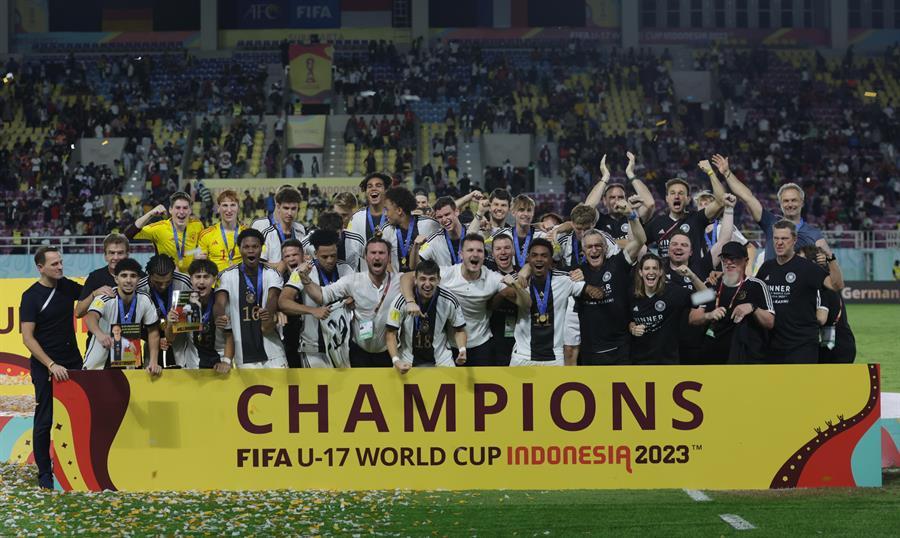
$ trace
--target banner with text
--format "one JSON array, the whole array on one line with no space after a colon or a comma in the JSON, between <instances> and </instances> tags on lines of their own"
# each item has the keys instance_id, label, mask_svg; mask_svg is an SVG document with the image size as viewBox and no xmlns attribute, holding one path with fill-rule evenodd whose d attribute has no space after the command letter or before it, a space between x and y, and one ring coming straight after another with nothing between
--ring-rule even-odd
<instances>
[{"instance_id":1,"label":"banner with text","mask_svg":"<svg viewBox=\"0 0 900 538\"><path fill-rule=\"evenodd\" d=\"M156 380L143 371L72 372L70 381L55 384L53 442L58 482L66 490L350 489L498 489L651 488L753 489L831 486L877 486L881 485L879 417L880 410L878 365L674 367L415 369L403 377L392 369L340 370L310 369L282 370L238 369L225 376L209 371L166 371Z\"/></svg>"},{"instance_id":2,"label":"banner with text","mask_svg":"<svg viewBox=\"0 0 900 538\"><path fill-rule=\"evenodd\" d=\"M326 44L310 45L291 44L289 49L290 63L290 82L292 90L299 96L301 102L305 104L316 104L327 103L331 102L332 80L332 63L334 51L334 47Z\"/></svg>"},{"instance_id":3,"label":"banner with text","mask_svg":"<svg viewBox=\"0 0 900 538\"><path fill-rule=\"evenodd\" d=\"M841 291L841 295L844 301L848 304L900 304L900 281L845 281L845 286Z\"/></svg>"},{"instance_id":4,"label":"banner with text","mask_svg":"<svg viewBox=\"0 0 900 538\"><path fill-rule=\"evenodd\" d=\"M236 4L238 27L246 29L287 28L337 28L341 26L341 12L339 0L242 0Z\"/></svg>"}]
</instances>

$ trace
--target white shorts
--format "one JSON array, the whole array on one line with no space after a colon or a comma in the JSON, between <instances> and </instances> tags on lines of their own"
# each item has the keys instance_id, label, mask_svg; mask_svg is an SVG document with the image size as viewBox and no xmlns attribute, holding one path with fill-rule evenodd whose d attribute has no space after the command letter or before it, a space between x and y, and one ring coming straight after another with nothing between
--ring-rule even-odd
<instances>
[{"instance_id":1,"label":"white shorts","mask_svg":"<svg viewBox=\"0 0 900 538\"><path fill-rule=\"evenodd\" d=\"M330 361L324 353L314 352L316 353L306 352L303 355L304 366L311 368L332 368L332 365Z\"/></svg>"},{"instance_id":2,"label":"white shorts","mask_svg":"<svg viewBox=\"0 0 900 538\"><path fill-rule=\"evenodd\" d=\"M528 359L526 359L513 355L510 362L510 366L564 366L564 361L561 357L554 360L548 361L535 361Z\"/></svg>"},{"instance_id":3,"label":"white shorts","mask_svg":"<svg viewBox=\"0 0 900 538\"><path fill-rule=\"evenodd\" d=\"M566 312L566 323L564 335L564 346L580 346L581 341L580 332L580 325L578 313L574 310L575 300L570 297L568 301Z\"/></svg>"}]
</instances>

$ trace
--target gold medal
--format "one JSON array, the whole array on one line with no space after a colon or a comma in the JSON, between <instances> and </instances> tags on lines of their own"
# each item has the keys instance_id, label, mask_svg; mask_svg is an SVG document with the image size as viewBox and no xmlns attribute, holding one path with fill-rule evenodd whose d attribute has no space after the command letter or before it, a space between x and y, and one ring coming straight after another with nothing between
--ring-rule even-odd
<instances>
[{"instance_id":1,"label":"gold medal","mask_svg":"<svg viewBox=\"0 0 900 538\"><path fill-rule=\"evenodd\" d=\"M539 323L544 324L545 324L548 322L549 318L550 317L546 314L541 314L538 319Z\"/></svg>"},{"instance_id":2,"label":"gold medal","mask_svg":"<svg viewBox=\"0 0 900 538\"><path fill-rule=\"evenodd\" d=\"M160 321L160 330L163 332L165 332L167 326L167 322L163 317Z\"/></svg>"},{"instance_id":3,"label":"gold medal","mask_svg":"<svg viewBox=\"0 0 900 538\"><path fill-rule=\"evenodd\" d=\"M249 304L254 304L256 299L255 294L251 292L247 292L245 296L246 303Z\"/></svg>"},{"instance_id":4,"label":"gold medal","mask_svg":"<svg viewBox=\"0 0 900 538\"><path fill-rule=\"evenodd\" d=\"M407 267L408 261L407 256L406 258L405 256L400 259L400 266L403 267Z\"/></svg>"}]
</instances>

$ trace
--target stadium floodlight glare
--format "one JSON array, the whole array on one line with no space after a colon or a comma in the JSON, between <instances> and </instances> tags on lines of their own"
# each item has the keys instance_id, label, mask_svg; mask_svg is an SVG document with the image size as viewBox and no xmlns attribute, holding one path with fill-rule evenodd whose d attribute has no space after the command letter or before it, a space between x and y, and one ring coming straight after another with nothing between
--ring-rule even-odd
<instances>
[{"instance_id":1,"label":"stadium floodlight glare","mask_svg":"<svg viewBox=\"0 0 900 538\"><path fill-rule=\"evenodd\" d=\"M408 101L417 102L421 100L419 96L415 95L410 95L406 94L401 96L401 100Z\"/></svg>"},{"instance_id":2,"label":"stadium floodlight glare","mask_svg":"<svg viewBox=\"0 0 900 538\"><path fill-rule=\"evenodd\" d=\"M376 92L372 90L366 90L361 92L358 94L362 97L370 97L376 95Z\"/></svg>"},{"instance_id":3,"label":"stadium floodlight glare","mask_svg":"<svg viewBox=\"0 0 900 538\"><path fill-rule=\"evenodd\" d=\"M873 91L866 91L863 96L872 98L877 97L877 92Z\"/></svg>"}]
</instances>

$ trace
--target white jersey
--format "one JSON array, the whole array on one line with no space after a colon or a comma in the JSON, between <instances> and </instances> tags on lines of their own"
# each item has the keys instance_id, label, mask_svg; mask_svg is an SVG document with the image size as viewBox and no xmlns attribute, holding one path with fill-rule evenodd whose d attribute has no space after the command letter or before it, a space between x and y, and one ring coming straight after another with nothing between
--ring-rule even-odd
<instances>
[{"instance_id":1,"label":"white jersey","mask_svg":"<svg viewBox=\"0 0 900 538\"><path fill-rule=\"evenodd\" d=\"M118 295L112 296L102 295L93 300L87 312L95 312L99 314L99 326L104 333L109 334L113 324L121 323L119 312ZM149 296L143 293L136 292L134 298L137 302L135 306L134 319L128 322L133 323L138 323L146 327L154 325L159 321L156 308L152 304ZM103 369L110 354L109 349L102 346L97 338L92 338L86 353L83 368L87 370L98 370ZM127 316L130 306L125 309Z\"/></svg>"},{"instance_id":2,"label":"white jersey","mask_svg":"<svg viewBox=\"0 0 900 538\"><path fill-rule=\"evenodd\" d=\"M263 272L261 297L254 297L253 303L247 302L248 289L241 271L242 264L231 267L220 273L215 294L227 294L228 304L226 311L230 321L234 340L235 350L234 362L237 367L257 367L261 366L281 367L286 366L286 358L282 342L277 331L267 334L261 331L261 323L253 313L255 305L265 309L268 304L268 290L273 289L282 290L283 279L275 270L259 266ZM245 350L255 349L257 356L248 358L246 365L244 359ZM259 335L243 334L245 331L259 331ZM252 278L252 286L256 288L258 281ZM258 339L261 334L261 348Z\"/></svg>"},{"instance_id":3,"label":"white jersey","mask_svg":"<svg viewBox=\"0 0 900 538\"><path fill-rule=\"evenodd\" d=\"M446 230L442 229L429 237L421 246L419 250L419 257L423 260L429 259L434 261L440 266L452 266L460 263L464 230L458 239L452 239Z\"/></svg>"},{"instance_id":4,"label":"white jersey","mask_svg":"<svg viewBox=\"0 0 900 538\"><path fill-rule=\"evenodd\" d=\"M441 278L440 287L453 293L460 304L466 320L467 342L467 347L477 347L487 342L491 337L490 322L491 312L489 308L489 304L494 295L506 287L502 282L501 275L482 266L480 276L471 282L463 277L463 264L447 267L441 267Z\"/></svg>"},{"instance_id":5,"label":"white jersey","mask_svg":"<svg viewBox=\"0 0 900 538\"><path fill-rule=\"evenodd\" d=\"M428 217L420 216L413 216L413 225L415 228L410 234L407 243L407 236L399 237L397 235L402 233L396 226L389 224L384 227L382 231L382 237L390 244L391 250L391 263L395 272L401 271L401 258L403 258L403 246L408 245L406 252L406 261L403 265L408 270L415 238L419 235L430 237L442 229L439 223L435 220Z\"/></svg>"},{"instance_id":6,"label":"white jersey","mask_svg":"<svg viewBox=\"0 0 900 538\"><path fill-rule=\"evenodd\" d=\"M555 361L561 363L563 356L563 350L566 325L566 314L569 298L581 294L585 286L584 282L573 282L567 272L553 271L550 275L550 293L553 301L548 300L546 311L542 315L539 305L544 289L537 289L533 277L529 286L532 302L531 308L527 310L519 309L517 322L514 333L515 343L512 353L513 362L534 361Z\"/></svg>"},{"instance_id":7,"label":"white jersey","mask_svg":"<svg viewBox=\"0 0 900 538\"><path fill-rule=\"evenodd\" d=\"M386 351L385 330L391 303L399 293L399 274L388 272L381 286L377 288L372 281L369 271L353 273L340 278L337 282L321 288L325 305L352 296L355 303L355 313L352 325L352 332L354 340L359 347L370 353L380 353Z\"/></svg>"},{"instance_id":8,"label":"white jersey","mask_svg":"<svg viewBox=\"0 0 900 538\"><path fill-rule=\"evenodd\" d=\"M353 318L353 311L343 305L341 299L333 304L331 314L326 320L317 320L314 316L308 315L303 317L303 328L301 332L300 349L305 353L319 353L326 354L331 361L331 366L342 367L349 367L349 331ZM319 307L304 291L299 273L293 272L284 286L296 289L298 293L297 300L310 307ZM338 262L336 269L339 278L355 273L348 264ZM309 276L315 284L323 285L318 268L314 267Z\"/></svg>"},{"instance_id":9,"label":"white jersey","mask_svg":"<svg viewBox=\"0 0 900 538\"><path fill-rule=\"evenodd\" d=\"M406 299L400 295L394 302L390 310L387 326L398 330L399 358L414 365L433 363L438 366L455 366L447 337L448 332L466 327L466 320L459 302L454 294L439 286L436 290L431 302L424 302L420 306L425 317L417 318L406 313Z\"/></svg>"},{"instance_id":10,"label":"white jersey","mask_svg":"<svg viewBox=\"0 0 900 538\"><path fill-rule=\"evenodd\" d=\"M353 214L347 227L347 231L353 232L363 238L364 244L373 237L381 234L382 229L388 224L387 219L382 210L382 215L374 214L370 215L368 206L359 210Z\"/></svg>"},{"instance_id":11,"label":"white jersey","mask_svg":"<svg viewBox=\"0 0 900 538\"><path fill-rule=\"evenodd\" d=\"M257 219L251 224L251 228L258 230L263 234L264 238L262 249L261 257L270 262L275 263L281 261L281 246L284 240L291 238L291 237L302 241L306 235L305 227L300 223L296 221L292 222L292 235L287 234L287 231L282 229L281 225L267 218Z\"/></svg>"},{"instance_id":12,"label":"white jersey","mask_svg":"<svg viewBox=\"0 0 900 538\"><path fill-rule=\"evenodd\" d=\"M520 270L527 261L527 253L531 240L539 238L547 238L547 234L533 225L529 233L532 237L518 237L517 233L514 233L515 227L507 227L499 229L492 233L486 242L492 246L494 239L502 235L508 236L513 239L513 262L516 271ZM518 246L515 244L518 239Z\"/></svg>"},{"instance_id":13,"label":"white jersey","mask_svg":"<svg viewBox=\"0 0 900 538\"><path fill-rule=\"evenodd\" d=\"M365 239L358 234L346 230L342 230L340 235L341 239L337 246L338 248L338 261L346 263L354 272L359 270L360 264L364 262ZM310 240L312 232L302 240L303 250L307 259L315 259L315 249Z\"/></svg>"}]
</instances>

